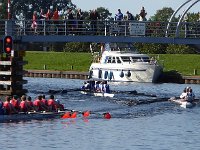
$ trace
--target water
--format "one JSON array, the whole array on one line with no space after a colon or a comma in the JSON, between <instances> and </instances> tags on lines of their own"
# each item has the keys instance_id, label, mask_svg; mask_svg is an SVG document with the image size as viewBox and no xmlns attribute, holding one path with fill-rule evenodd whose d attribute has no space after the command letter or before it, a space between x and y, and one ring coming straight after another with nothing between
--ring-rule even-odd
<instances>
[{"instance_id":1,"label":"water","mask_svg":"<svg viewBox=\"0 0 200 150\"><path fill-rule=\"evenodd\" d=\"M77 91L72 92L55 94L55 97L65 104L65 107L76 110L81 111L89 110L95 113L89 118L84 120L80 113L76 119L64 119L42 120L44 121L35 120L23 122L1 123L0 128L1 149L4 150L28 150L61 150L65 149L70 150L92 150L96 149L101 150L174 150L180 149L185 150L200 150L200 128L200 107L195 107L191 109L184 109L168 101L134 106L130 106L126 105L126 101L141 99L145 101L154 97L142 96L136 96L128 94L120 94L115 98L105 98L82 95ZM197 97L199 97L200 90L199 85L171 84L130 83L118 84L111 83L111 89L117 91L125 91L136 90L141 93L150 94L155 94L159 97L167 97L178 96L182 91L184 87L188 86L192 87ZM41 93L46 94L49 90L76 89L82 85L83 81L81 80L55 79L33 78L26 78L29 82L25 86L29 91L28 95L32 96L34 98ZM105 112L110 112L113 117L109 120L103 119L102 114Z\"/></svg>"}]
</instances>

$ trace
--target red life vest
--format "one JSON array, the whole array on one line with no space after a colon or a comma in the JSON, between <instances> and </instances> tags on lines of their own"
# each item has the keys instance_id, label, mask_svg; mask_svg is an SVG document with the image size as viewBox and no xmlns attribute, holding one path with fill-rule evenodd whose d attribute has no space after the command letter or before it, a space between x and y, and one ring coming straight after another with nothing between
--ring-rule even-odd
<instances>
[{"instance_id":1,"label":"red life vest","mask_svg":"<svg viewBox=\"0 0 200 150\"><path fill-rule=\"evenodd\" d=\"M34 101L33 104L34 106L38 107L38 111L42 111L41 103L42 102L38 99Z\"/></svg>"},{"instance_id":2,"label":"red life vest","mask_svg":"<svg viewBox=\"0 0 200 150\"><path fill-rule=\"evenodd\" d=\"M27 112L28 110L26 103L26 101L21 101L20 106L22 112Z\"/></svg>"},{"instance_id":3,"label":"red life vest","mask_svg":"<svg viewBox=\"0 0 200 150\"><path fill-rule=\"evenodd\" d=\"M14 107L14 108L18 110L19 109L19 105L18 101L19 100L14 99L10 100L10 102Z\"/></svg>"},{"instance_id":4,"label":"red life vest","mask_svg":"<svg viewBox=\"0 0 200 150\"><path fill-rule=\"evenodd\" d=\"M48 102L48 106L52 108L52 110L56 110L56 105L55 100L51 99L49 99Z\"/></svg>"},{"instance_id":5,"label":"red life vest","mask_svg":"<svg viewBox=\"0 0 200 150\"><path fill-rule=\"evenodd\" d=\"M12 106L12 104L6 101L7 102L4 102L3 106L5 109L6 110L6 114L11 114L12 112L11 106L12 108L11 104Z\"/></svg>"}]
</instances>

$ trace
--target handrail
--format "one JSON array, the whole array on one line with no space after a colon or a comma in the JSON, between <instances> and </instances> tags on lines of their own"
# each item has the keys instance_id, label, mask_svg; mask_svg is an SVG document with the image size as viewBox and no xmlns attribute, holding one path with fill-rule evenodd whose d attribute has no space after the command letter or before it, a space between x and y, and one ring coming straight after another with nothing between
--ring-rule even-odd
<instances>
[{"instance_id":1,"label":"handrail","mask_svg":"<svg viewBox=\"0 0 200 150\"><path fill-rule=\"evenodd\" d=\"M17 37L24 36L36 36L40 35L41 36L58 35L69 36L67 35L78 36L87 35L94 36L92 35L99 36L111 36L132 37L166 37L166 33L168 22L150 21L135 21L137 20L129 21L126 20L122 21L115 21L93 20L60 20L56 21L50 20L36 20L37 24L34 27L32 20L0 20L0 35L3 36L8 33L13 35ZM170 28L168 34L169 37L174 37L185 38L185 30L184 25L186 25L186 21L179 24L178 37L177 34L177 30L176 30L178 22L170 22ZM187 22L188 28L189 38L200 38L200 22L196 22Z\"/></svg>"}]
</instances>

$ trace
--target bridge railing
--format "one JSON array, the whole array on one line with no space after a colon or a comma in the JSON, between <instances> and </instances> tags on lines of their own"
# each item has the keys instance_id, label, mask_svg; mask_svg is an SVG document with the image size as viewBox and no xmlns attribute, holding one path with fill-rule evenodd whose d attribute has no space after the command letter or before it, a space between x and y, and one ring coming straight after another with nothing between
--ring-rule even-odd
<instances>
[{"instance_id":1,"label":"bridge railing","mask_svg":"<svg viewBox=\"0 0 200 150\"><path fill-rule=\"evenodd\" d=\"M46 35L44 36L53 35L87 35L118 36L131 36L154 37L177 37L178 32L178 37L183 38L200 38L200 22L182 22L177 29L177 22L172 22L168 25L168 22L164 22L142 21L112 21L78 20L60 20L56 21L48 20L37 20L35 25L32 20L12 20L12 33L14 36L39 35ZM8 30L7 20L0 20L0 35L5 35ZM167 26L169 26L168 29L167 31Z\"/></svg>"}]
</instances>

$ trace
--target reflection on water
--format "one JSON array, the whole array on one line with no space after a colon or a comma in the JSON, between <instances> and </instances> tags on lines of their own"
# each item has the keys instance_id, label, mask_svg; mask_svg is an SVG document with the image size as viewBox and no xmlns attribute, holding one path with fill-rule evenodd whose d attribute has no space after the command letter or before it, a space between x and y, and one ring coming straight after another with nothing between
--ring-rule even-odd
<instances>
[{"instance_id":1,"label":"reflection on water","mask_svg":"<svg viewBox=\"0 0 200 150\"><path fill-rule=\"evenodd\" d=\"M185 150L192 149L199 149L200 147L199 141L200 123L199 118L200 114L199 107L195 107L191 109L184 109L168 101L153 103L129 106L123 101L136 100L140 100L147 101L156 97L141 96L126 94L119 94L114 98L106 98L83 95L77 91L66 93L59 93L55 94L55 97L65 104L66 108L80 111L80 112L88 110L93 112L89 118L83 118L81 114L78 114L78 117L74 119L61 119L45 120L41 121L35 120L25 122L9 123L1 123L0 126L1 149L27 150L27 149L31 150L40 149L38 150L54 149L58 150L65 149L72 150L76 149L83 150L103 149L110 150L121 150L150 149L154 150L167 149L173 150L181 149ZM127 91L136 90L140 93L150 94L154 94L161 98L166 97L178 96L187 85L181 84L161 84L139 83L125 83L121 84L115 83L111 83L111 89L115 91ZM33 99L39 94L44 94L48 97L49 96L48 91L54 89L58 90L69 89L76 89L82 86L83 80L54 79L34 78L27 78L28 82L25 86L29 91L28 95L32 96ZM197 97L199 97L200 90L199 85L188 85L192 87ZM102 114L105 112L110 112L112 116L111 120L104 119Z\"/></svg>"}]
</instances>

